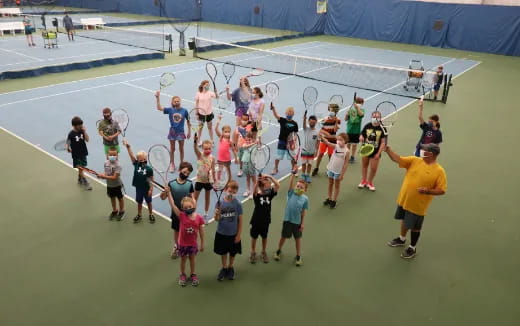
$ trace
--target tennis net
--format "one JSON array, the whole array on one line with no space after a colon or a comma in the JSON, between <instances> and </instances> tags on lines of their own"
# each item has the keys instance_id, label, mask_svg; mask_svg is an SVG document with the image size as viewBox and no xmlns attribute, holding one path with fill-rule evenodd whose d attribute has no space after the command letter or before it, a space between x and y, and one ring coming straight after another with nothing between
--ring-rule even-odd
<instances>
[{"instance_id":1,"label":"tennis net","mask_svg":"<svg viewBox=\"0 0 520 326\"><path fill-rule=\"evenodd\" d=\"M119 44L140 48L164 52L172 52L172 38L171 34L155 32L147 32L134 29L120 28L104 26L91 30L76 30L76 35L82 37Z\"/></svg>"},{"instance_id":2,"label":"tennis net","mask_svg":"<svg viewBox=\"0 0 520 326\"><path fill-rule=\"evenodd\" d=\"M413 98L417 98L426 93L430 92L437 74L433 71L423 70L415 70L404 67L395 67L356 62L296 55L294 54L262 49L239 45L239 43L229 43L202 38L195 38L195 56L201 59L224 63L231 60L236 66L252 69L261 68L270 72L301 77L318 81L377 92ZM209 52L217 50L225 50L221 52L225 57L218 57L219 54Z\"/></svg>"}]
</instances>

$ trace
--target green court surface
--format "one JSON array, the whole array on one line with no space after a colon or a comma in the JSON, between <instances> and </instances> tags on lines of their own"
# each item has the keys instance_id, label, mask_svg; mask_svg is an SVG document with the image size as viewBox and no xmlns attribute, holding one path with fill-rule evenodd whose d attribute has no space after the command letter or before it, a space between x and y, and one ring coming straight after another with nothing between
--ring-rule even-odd
<instances>
[{"instance_id":1,"label":"green court surface","mask_svg":"<svg viewBox=\"0 0 520 326\"><path fill-rule=\"evenodd\" d=\"M304 266L293 266L294 244L287 241L282 262L248 264L249 234L247 225L252 211L252 202L245 203L242 255L236 259L237 280L218 283L216 279L220 259L212 252L215 224L206 227L206 250L196 258L201 285L197 288L177 286L178 262L170 260L171 230L168 222L161 219L154 225L145 222L135 226L131 220L136 211L135 203L127 200L127 219L120 223L106 221L110 209L104 186L95 183L92 193L77 188L74 170L1 129L0 188L1 211L0 226L0 264L1 268L0 325L203 325L437 325L517 325L520 318L518 303L520 295L520 214L517 209L520 155L516 143L520 113L515 100L518 84L519 58L323 36L311 39L479 60L483 62L454 81L448 104L425 103L425 115L440 114L444 141L439 159L448 174L448 190L445 196L435 198L427 216L415 259L407 262L399 257L401 249L387 247L386 242L397 235L398 223L393 220L395 201L404 172L385 156L376 179L377 192L369 193L355 188L360 178L360 164L350 166L345 178L337 210L322 207L327 181L324 176L315 179L308 192L311 206L305 224L303 247ZM1 81L0 91L4 92L177 62L179 57L170 56L167 60L115 66L21 80ZM412 153L419 135L416 102L401 112L398 125L392 132L390 143L395 151L404 155ZM279 236L287 186L284 180L280 196L274 200L268 253L274 252Z\"/></svg>"}]
</instances>

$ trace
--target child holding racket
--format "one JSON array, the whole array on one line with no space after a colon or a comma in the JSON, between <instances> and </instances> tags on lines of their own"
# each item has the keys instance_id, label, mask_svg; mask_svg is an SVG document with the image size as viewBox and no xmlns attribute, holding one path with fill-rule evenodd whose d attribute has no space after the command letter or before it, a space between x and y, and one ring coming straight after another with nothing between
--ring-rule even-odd
<instances>
[{"instance_id":1,"label":"child holding racket","mask_svg":"<svg viewBox=\"0 0 520 326\"><path fill-rule=\"evenodd\" d=\"M305 193L307 186L306 182L300 179L295 183L295 173L291 174L288 193L281 238L280 237L278 248L274 255L274 259L278 262L281 258L282 248L286 240L294 236L296 248L296 253L295 262L296 266L301 266L303 262L301 256L301 240L304 227L304 220L306 213L309 208L309 200Z\"/></svg>"},{"instance_id":2,"label":"child holding racket","mask_svg":"<svg viewBox=\"0 0 520 326\"><path fill-rule=\"evenodd\" d=\"M243 194L243 197L249 197L252 192L250 192L256 183L256 171L251 161L251 152L252 148L256 145L253 132L248 132L246 135L245 140L242 144L241 149L243 153L242 158L243 166L243 170L246 177L246 190Z\"/></svg>"},{"instance_id":3,"label":"child holding racket","mask_svg":"<svg viewBox=\"0 0 520 326\"><path fill-rule=\"evenodd\" d=\"M303 119L304 138L304 142L301 155L302 161L302 178L306 183L311 183L311 175L312 163L318 151L319 145L319 133L316 127L317 122L317 118L315 115L311 115L307 120L307 111L305 111Z\"/></svg>"},{"instance_id":4,"label":"child holding racket","mask_svg":"<svg viewBox=\"0 0 520 326\"><path fill-rule=\"evenodd\" d=\"M266 250L268 232L271 221L271 207L272 199L276 196L280 186L279 182L271 176L265 175L260 175L255 185L253 193L254 209L250 222L251 228L250 227L251 245L251 254L249 260L252 264L256 263L257 258L256 253L256 242L259 236L262 238L262 245L261 258L264 263L268 263L269 259Z\"/></svg>"},{"instance_id":5,"label":"child holding racket","mask_svg":"<svg viewBox=\"0 0 520 326\"><path fill-rule=\"evenodd\" d=\"M118 137L121 133L121 129L118 123L112 117L112 110L109 108L104 108L102 111L103 116L103 120L100 121L98 125L98 134L103 138L104 151L108 160L108 150L114 146L119 154L120 150L118 139Z\"/></svg>"},{"instance_id":6,"label":"child holding racket","mask_svg":"<svg viewBox=\"0 0 520 326\"><path fill-rule=\"evenodd\" d=\"M386 136L380 124L381 118L381 112L375 110L371 115L371 122L365 125L361 132L360 139L359 139L362 144L366 142L373 145L374 149L373 153L362 158L362 179L358 187L361 189L366 187L371 191L375 191L376 189L373 183L379 165L381 154L386 145ZM370 166L370 172L368 170Z\"/></svg>"},{"instance_id":7,"label":"child holding racket","mask_svg":"<svg viewBox=\"0 0 520 326\"><path fill-rule=\"evenodd\" d=\"M247 113L244 113L240 118L240 123L235 130L233 134L233 147L238 148L239 170L236 176L241 177L243 174L243 164L242 160L243 152L242 146L245 141L245 137L247 133L252 131L253 127L253 123L251 122Z\"/></svg>"},{"instance_id":8,"label":"child holding racket","mask_svg":"<svg viewBox=\"0 0 520 326\"><path fill-rule=\"evenodd\" d=\"M238 182L230 180L226 186L221 200L217 203L214 215L214 219L218 222L214 243L214 252L221 257L222 267L217 277L218 282L226 278L233 281L235 277L234 264L236 254L241 254L241 238L243 215L242 204L236 198L239 188Z\"/></svg>"},{"instance_id":9,"label":"child holding racket","mask_svg":"<svg viewBox=\"0 0 520 326\"><path fill-rule=\"evenodd\" d=\"M339 111L339 106L334 103L330 103L328 109L329 115L322 123L322 127L320 131L320 136L323 136L328 142L328 144L324 142L320 142L319 149L316 165L312 173L313 176L317 176L319 169L323 156L327 153L330 158L333 153L336 142L336 134L339 129L339 127L341 120L336 116Z\"/></svg>"},{"instance_id":10,"label":"child holding racket","mask_svg":"<svg viewBox=\"0 0 520 326\"><path fill-rule=\"evenodd\" d=\"M337 203L337 199L340 191L341 182L347 169L350 154L350 150L348 149L347 144L349 139L347 133L340 133L337 137L336 144L332 144L324 137L322 137L322 142L334 147L334 151L330 158L327 168L327 175L329 180L328 189L328 197L323 203L323 205L328 206L332 209L336 207Z\"/></svg>"},{"instance_id":11,"label":"child holding racket","mask_svg":"<svg viewBox=\"0 0 520 326\"><path fill-rule=\"evenodd\" d=\"M192 182L189 177L193 170L193 166L188 162L182 162L179 167L179 173L177 178L169 182L166 190L170 192L174 198L174 202L177 207L182 207L182 200L186 197L192 198L194 190ZM179 248L178 243L180 223L179 217L172 208L171 217L171 227L173 230L173 243L171 255L172 260L178 258ZM167 192L161 192L160 199L165 200L168 195Z\"/></svg>"},{"instance_id":12,"label":"child holding racket","mask_svg":"<svg viewBox=\"0 0 520 326\"><path fill-rule=\"evenodd\" d=\"M247 112L251 121L255 123L258 130L262 130L262 119L264 111L265 105L263 98L263 94L262 90L258 87L254 87L252 92L251 101Z\"/></svg>"},{"instance_id":13,"label":"child holding racket","mask_svg":"<svg viewBox=\"0 0 520 326\"><path fill-rule=\"evenodd\" d=\"M213 99L217 98L216 92L210 91L210 84L208 80L203 80L199 86L198 91L195 97L195 106L198 110L198 117L201 122L197 133L201 139L202 130L205 122L206 123L209 135L212 142L213 142L213 134L212 121L214 118L212 102Z\"/></svg>"},{"instance_id":14,"label":"child holding racket","mask_svg":"<svg viewBox=\"0 0 520 326\"><path fill-rule=\"evenodd\" d=\"M87 190L92 190L92 188L87 180L84 175L83 170L79 167L87 167L87 162L88 150L86 144L89 140L89 136L86 129L83 125L83 120L79 117L76 116L71 119L72 128L67 137L67 143L66 145L67 149L71 154L73 162L73 167L78 169L78 178L77 183L82 186Z\"/></svg>"},{"instance_id":15,"label":"child holding racket","mask_svg":"<svg viewBox=\"0 0 520 326\"><path fill-rule=\"evenodd\" d=\"M345 119L347 125L346 129L349 140L347 146L351 154L350 159L350 163L354 163L355 159L354 157L356 152L359 141L359 137L361 132L361 126L362 120L365 114L365 111L362 107L364 103L364 99L360 97L356 97L354 104L350 107L346 114Z\"/></svg>"},{"instance_id":16,"label":"child holding racket","mask_svg":"<svg viewBox=\"0 0 520 326\"><path fill-rule=\"evenodd\" d=\"M204 228L203 230L204 221L200 215L195 213L196 207L196 201L191 197L184 197L180 200L181 204L180 209L176 203L179 199L173 196L168 188L164 191L167 193L169 202L173 213L179 218L179 228L178 253L181 258L179 282L179 285L183 287L186 286L187 279L186 272L186 262L189 257L190 264L190 277L192 286L198 286L199 282L195 268L195 259L198 252L203 252L204 248ZM197 241L197 236L200 235L200 247Z\"/></svg>"},{"instance_id":17,"label":"child holding racket","mask_svg":"<svg viewBox=\"0 0 520 326\"><path fill-rule=\"evenodd\" d=\"M198 137L195 132L194 139L194 149L197 159L197 174L195 186L194 199L198 204L198 199L202 190L205 189L204 216L205 221L208 222L208 214L210 202L210 198L212 187L212 178L215 174L215 159L212 153L212 143L208 140L202 141L202 154L199 150L197 145L198 141Z\"/></svg>"},{"instance_id":18,"label":"child holding racket","mask_svg":"<svg viewBox=\"0 0 520 326\"><path fill-rule=\"evenodd\" d=\"M164 114L168 114L170 125L170 129L168 135L168 139L170 143L170 159L171 161L170 172L174 172L176 168L175 165L175 160L176 140L179 144L180 163L184 162L184 140L187 138L191 138L191 126L189 118L189 113L186 109L181 107L181 98L178 96L173 96L171 100L171 107L169 108L162 107L160 103L160 91L155 92L156 102L156 106L157 110L162 111ZM185 121L188 126L188 133L186 137L184 127Z\"/></svg>"},{"instance_id":19,"label":"child holding racket","mask_svg":"<svg viewBox=\"0 0 520 326\"><path fill-rule=\"evenodd\" d=\"M228 175L231 175L231 168L230 170L231 162L231 156L230 152L234 153L233 154L235 164L238 164L238 159L236 149L232 144L231 139L231 127L228 125L224 125L220 132L219 128L220 122L223 117L219 116L216 124L215 131L218 138L219 136L219 143L217 153L217 162L225 166L228 171Z\"/></svg>"},{"instance_id":20,"label":"child holding racket","mask_svg":"<svg viewBox=\"0 0 520 326\"><path fill-rule=\"evenodd\" d=\"M439 116L436 114L431 115L428 119L426 123L423 117L424 102L422 98L419 102L419 111L418 116L420 124L419 126L422 131L422 134L416 147L415 156L420 158L420 148L422 144L429 144L431 143L439 145L442 141L442 133L440 130Z\"/></svg>"},{"instance_id":21,"label":"child holding racket","mask_svg":"<svg viewBox=\"0 0 520 326\"><path fill-rule=\"evenodd\" d=\"M112 212L109 216L109 221L115 218L120 222L125 216L124 200L123 195L122 189L123 185L121 178L120 179L122 169L119 163L117 150L114 148L110 148L108 154L108 158L104 164L104 173L96 175L101 179L105 179L107 183L107 194L110 199L112 208ZM119 210L117 209L116 198L119 204Z\"/></svg>"},{"instance_id":22,"label":"child holding racket","mask_svg":"<svg viewBox=\"0 0 520 326\"><path fill-rule=\"evenodd\" d=\"M126 146L128 153L134 167L134 172L132 182L132 186L134 186L136 191L136 201L138 205L138 214L134 217L133 222L136 223L140 222L142 219L143 198L146 202L148 207L149 217L149 223L155 223L155 217L153 214L152 200L153 184L153 171L152 167L148 165L147 158L147 153L143 151L139 151L135 156L129 143L124 140L124 145Z\"/></svg>"},{"instance_id":23,"label":"child holding racket","mask_svg":"<svg viewBox=\"0 0 520 326\"><path fill-rule=\"evenodd\" d=\"M285 112L286 116L284 117L280 117L277 112L273 104L271 102L271 109L275 118L279 122L280 126L280 130L278 138L277 152L277 156L275 160L275 165L273 170L270 174L275 175L279 172L278 168L280 160L283 160L286 155L292 162L292 171L297 171L296 161L291 158L287 148L287 138L291 132L298 132L298 126L297 122L293 120L294 114L295 112L293 107L288 107Z\"/></svg>"},{"instance_id":24,"label":"child holding racket","mask_svg":"<svg viewBox=\"0 0 520 326\"><path fill-rule=\"evenodd\" d=\"M231 93L229 91L229 84L226 88L226 92L227 98L235 103L235 108L236 126L239 126L242 115L246 113L249 107L251 88L249 81L247 77L240 77L239 87Z\"/></svg>"}]
</instances>

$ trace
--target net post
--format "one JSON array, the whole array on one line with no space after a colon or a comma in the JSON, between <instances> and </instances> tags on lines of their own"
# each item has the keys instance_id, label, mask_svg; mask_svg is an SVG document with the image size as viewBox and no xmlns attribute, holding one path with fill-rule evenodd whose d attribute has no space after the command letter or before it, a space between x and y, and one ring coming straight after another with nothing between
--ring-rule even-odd
<instances>
[{"instance_id":1,"label":"net post","mask_svg":"<svg viewBox=\"0 0 520 326\"><path fill-rule=\"evenodd\" d=\"M297 69L297 63L298 59L299 58L295 57L293 69L293 75L296 75Z\"/></svg>"},{"instance_id":2,"label":"net post","mask_svg":"<svg viewBox=\"0 0 520 326\"><path fill-rule=\"evenodd\" d=\"M447 76L446 90L447 91L443 92L443 96L442 101L445 105L447 102L447 101L450 89L453 85L451 81L452 81L452 74L450 74L448 78Z\"/></svg>"}]
</instances>

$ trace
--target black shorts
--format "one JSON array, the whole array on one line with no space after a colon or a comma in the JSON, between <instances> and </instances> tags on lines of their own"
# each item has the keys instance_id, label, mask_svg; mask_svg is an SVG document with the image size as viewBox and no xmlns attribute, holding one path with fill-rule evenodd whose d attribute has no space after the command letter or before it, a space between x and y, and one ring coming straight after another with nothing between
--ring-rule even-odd
<instances>
[{"instance_id":1,"label":"black shorts","mask_svg":"<svg viewBox=\"0 0 520 326\"><path fill-rule=\"evenodd\" d=\"M373 153L367 156L369 159L374 158L374 156L378 153L379 149L380 148L375 148ZM380 159L382 159L382 155L380 155Z\"/></svg>"},{"instance_id":2,"label":"black shorts","mask_svg":"<svg viewBox=\"0 0 520 326\"><path fill-rule=\"evenodd\" d=\"M120 199L123 198L122 187L123 186L119 186L115 187L107 187L107 193L108 197L112 198L116 198Z\"/></svg>"},{"instance_id":3,"label":"black shorts","mask_svg":"<svg viewBox=\"0 0 520 326\"><path fill-rule=\"evenodd\" d=\"M269 228L269 224L251 224L250 233L251 238L256 239L260 236L262 239L266 239L268 235Z\"/></svg>"},{"instance_id":4,"label":"black shorts","mask_svg":"<svg viewBox=\"0 0 520 326\"><path fill-rule=\"evenodd\" d=\"M424 219L424 216L422 216L418 215L406 210L402 207L398 206L396 210L394 218L398 220L402 220L406 229L413 230L421 230Z\"/></svg>"},{"instance_id":5,"label":"black shorts","mask_svg":"<svg viewBox=\"0 0 520 326\"><path fill-rule=\"evenodd\" d=\"M199 120L203 123L207 122L211 122L214 118L214 114L212 113L208 115L198 114L198 116Z\"/></svg>"},{"instance_id":6,"label":"black shorts","mask_svg":"<svg viewBox=\"0 0 520 326\"><path fill-rule=\"evenodd\" d=\"M88 163L87 162L87 156L83 156L79 157L73 157L73 167L76 168L79 166L82 167L86 167Z\"/></svg>"},{"instance_id":7,"label":"black shorts","mask_svg":"<svg viewBox=\"0 0 520 326\"><path fill-rule=\"evenodd\" d=\"M349 143L352 144L358 144L359 142L359 140L360 134L352 134L348 133L347 136L348 134Z\"/></svg>"},{"instance_id":8,"label":"black shorts","mask_svg":"<svg viewBox=\"0 0 520 326\"><path fill-rule=\"evenodd\" d=\"M180 228L180 221L177 215L174 214L172 210L171 217L171 228L176 231L179 232Z\"/></svg>"},{"instance_id":9,"label":"black shorts","mask_svg":"<svg viewBox=\"0 0 520 326\"><path fill-rule=\"evenodd\" d=\"M203 189L208 190L212 190L212 184L210 183L204 183L196 182L195 185L195 191L201 191Z\"/></svg>"},{"instance_id":10,"label":"black shorts","mask_svg":"<svg viewBox=\"0 0 520 326\"><path fill-rule=\"evenodd\" d=\"M235 235L231 236L223 235L217 232L216 231L214 242L214 253L221 255L225 255L229 253L230 256L233 257L237 254L241 254L241 242L235 243Z\"/></svg>"},{"instance_id":11,"label":"black shorts","mask_svg":"<svg viewBox=\"0 0 520 326\"><path fill-rule=\"evenodd\" d=\"M289 238L293 237L297 239L302 237L302 232L300 229L300 225L294 224L290 222L286 221L283 222L282 232L281 236L284 238Z\"/></svg>"}]
</instances>

